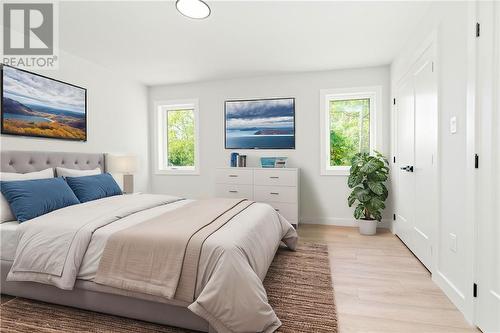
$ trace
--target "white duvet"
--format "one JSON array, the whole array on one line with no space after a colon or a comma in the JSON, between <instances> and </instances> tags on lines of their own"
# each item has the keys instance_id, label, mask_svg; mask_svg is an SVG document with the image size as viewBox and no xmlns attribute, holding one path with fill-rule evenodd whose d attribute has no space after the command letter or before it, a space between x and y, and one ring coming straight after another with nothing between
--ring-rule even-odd
<instances>
[{"instance_id":1,"label":"white duvet","mask_svg":"<svg viewBox=\"0 0 500 333\"><path fill-rule=\"evenodd\" d=\"M188 308L206 320L219 332L272 332L282 324L268 303L266 293L262 283L281 240L285 240L288 246L293 249L296 243L297 235L293 227L268 205L257 203L245 210L207 239L202 249L195 300ZM101 256L109 236L118 231L140 223L188 203L190 201L163 195L140 194L111 197L61 209L21 224L18 231L19 241L13 265L7 279L11 281L31 281L53 285L63 289L73 289L76 279L91 280L95 277Z\"/></svg>"}]
</instances>

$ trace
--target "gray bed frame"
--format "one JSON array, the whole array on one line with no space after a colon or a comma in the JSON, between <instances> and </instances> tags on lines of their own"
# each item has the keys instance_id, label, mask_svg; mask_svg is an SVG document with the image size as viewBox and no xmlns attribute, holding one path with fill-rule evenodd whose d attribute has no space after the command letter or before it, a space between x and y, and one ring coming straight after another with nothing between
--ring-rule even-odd
<instances>
[{"instance_id":1,"label":"gray bed frame","mask_svg":"<svg viewBox=\"0 0 500 333\"><path fill-rule=\"evenodd\" d=\"M183 305L174 305L120 294L112 288L107 289L89 281L77 281L73 290L69 291L43 284L31 282L7 282L6 278L13 262L1 260L0 273L1 277L0 288L2 294L22 297L62 305L114 315L193 330L212 333L216 332L207 321L193 313ZM25 173L43 170L49 168L62 167L82 170L100 168L105 172L105 155L101 153L40 152L36 151L0 151L0 172L8 172Z\"/></svg>"}]
</instances>

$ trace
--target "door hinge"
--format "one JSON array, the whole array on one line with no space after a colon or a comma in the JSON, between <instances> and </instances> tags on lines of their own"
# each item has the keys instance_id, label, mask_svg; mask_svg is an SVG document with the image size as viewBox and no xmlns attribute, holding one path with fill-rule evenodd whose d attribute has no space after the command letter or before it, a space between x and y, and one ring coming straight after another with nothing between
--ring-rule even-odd
<instances>
[{"instance_id":1,"label":"door hinge","mask_svg":"<svg viewBox=\"0 0 500 333\"><path fill-rule=\"evenodd\" d=\"M393 98L393 105L396 105L396 98Z\"/></svg>"},{"instance_id":2,"label":"door hinge","mask_svg":"<svg viewBox=\"0 0 500 333\"><path fill-rule=\"evenodd\" d=\"M480 37L480 24L478 21L476 24L476 30L475 34L476 32L476 37Z\"/></svg>"},{"instance_id":3,"label":"door hinge","mask_svg":"<svg viewBox=\"0 0 500 333\"><path fill-rule=\"evenodd\" d=\"M478 169L479 167L479 158L478 154L475 154L475 168Z\"/></svg>"},{"instance_id":4,"label":"door hinge","mask_svg":"<svg viewBox=\"0 0 500 333\"><path fill-rule=\"evenodd\" d=\"M396 214L393 214L393 219L395 222L396 218Z\"/></svg>"},{"instance_id":5,"label":"door hinge","mask_svg":"<svg viewBox=\"0 0 500 333\"><path fill-rule=\"evenodd\" d=\"M477 298L478 287L476 283L474 283L473 286L473 297L476 298Z\"/></svg>"}]
</instances>

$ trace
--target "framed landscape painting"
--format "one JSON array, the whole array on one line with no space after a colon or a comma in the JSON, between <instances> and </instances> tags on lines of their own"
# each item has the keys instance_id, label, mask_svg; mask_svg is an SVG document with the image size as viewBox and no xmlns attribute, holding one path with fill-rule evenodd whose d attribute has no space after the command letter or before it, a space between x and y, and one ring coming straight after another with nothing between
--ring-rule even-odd
<instances>
[{"instance_id":1,"label":"framed landscape painting","mask_svg":"<svg viewBox=\"0 0 500 333\"><path fill-rule=\"evenodd\" d=\"M273 99L243 100L231 100L225 102L225 149L295 149L295 98L275 98Z\"/></svg>"},{"instance_id":2,"label":"framed landscape painting","mask_svg":"<svg viewBox=\"0 0 500 333\"><path fill-rule=\"evenodd\" d=\"M87 141L86 106L86 89L67 83L5 65L1 69L2 78L1 83L1 133L3 134L38 137L80 141Z\"/></svg>"}]
</instances>

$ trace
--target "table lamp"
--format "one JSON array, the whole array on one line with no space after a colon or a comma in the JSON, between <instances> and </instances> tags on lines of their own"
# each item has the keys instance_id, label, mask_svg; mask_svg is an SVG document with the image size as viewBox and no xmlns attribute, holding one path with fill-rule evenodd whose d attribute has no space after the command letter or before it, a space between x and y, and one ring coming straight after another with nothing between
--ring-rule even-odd
<instances>
[{"instance_id":1,"label":"table lamp","mask_svg":"<svg viewBox=\"0 0 500 333\"><path fill-rule=\"evenodd\" d=\"M108 172L112 173L116 173L123 174L123 192L126 194L130 194L134 192L134 185L133 174L137 169L137 159L135 155L116 155L108 154L106 161L106 168Z\"/></svg>"}]
</instances>

